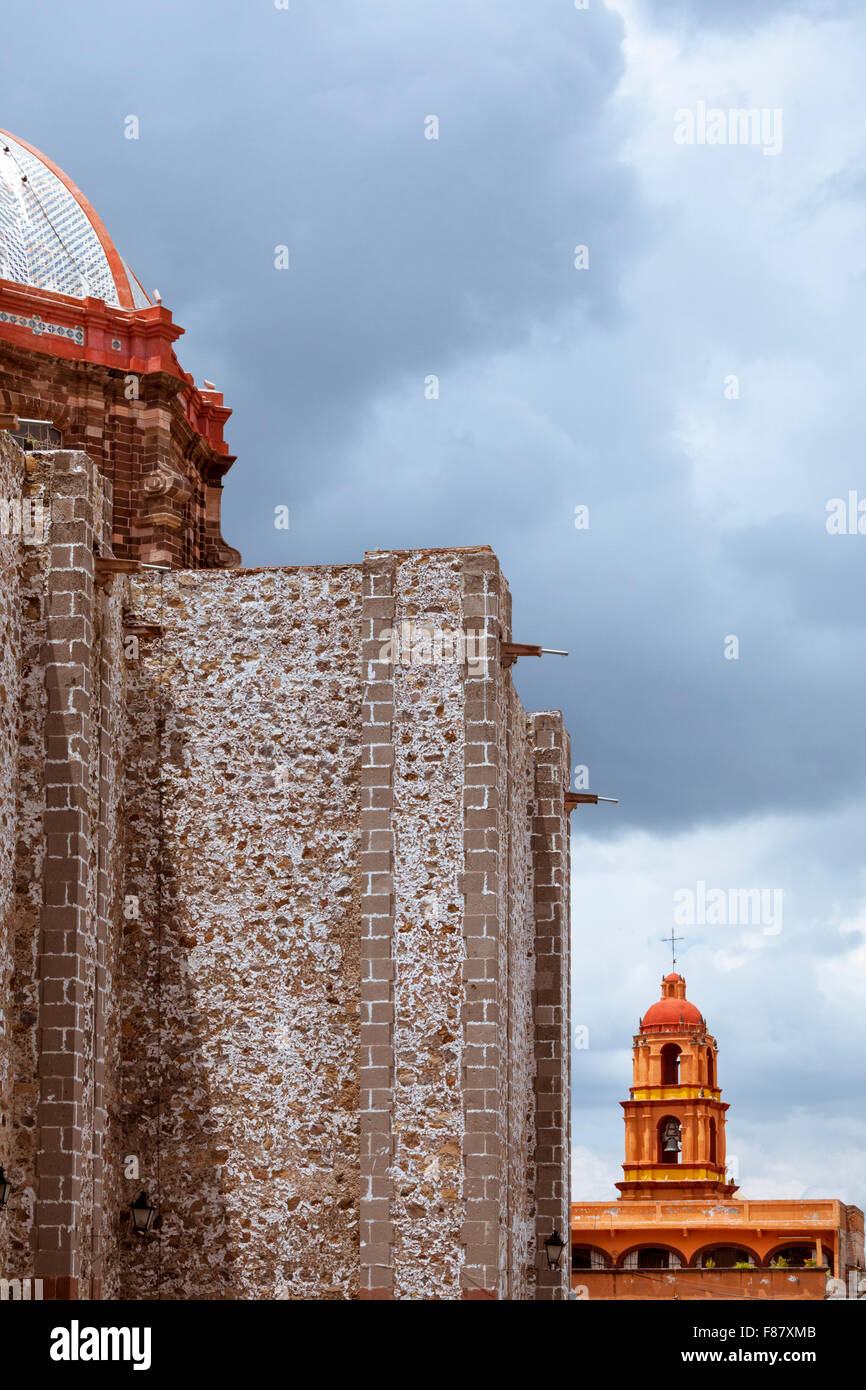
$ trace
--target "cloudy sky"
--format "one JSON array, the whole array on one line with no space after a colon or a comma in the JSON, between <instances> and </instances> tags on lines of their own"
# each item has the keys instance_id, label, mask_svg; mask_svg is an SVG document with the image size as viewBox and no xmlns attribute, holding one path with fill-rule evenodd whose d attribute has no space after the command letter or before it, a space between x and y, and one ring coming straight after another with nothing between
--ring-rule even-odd
<instances>
[{"instance_id":1,"label":"cloudy sky","mask_svg":"<svg viewBox=\"0 0 866 1390\"><path fill-rule=\"evenodd\" d=\"M588 0L366 0L214 1L6 0L0 124L50 154L88 193L128 261L186 329L181 361L225 390L237 463L226 484L224 532L250 565L353 561L367 548L492 544L514 590L515 639L570 649L570 659L520 664L516 681L529 708L562 707L591 789L620 801L574 814L574 1017L590 1044L574 1052L575 1197L607 1198L619 1173L632 1034L662 975L678 891L780 890L782 921L685 923L679 957L690 991L720 1042L729 1139L745 1196L832 1196L866 1204L866 918L864 745L864 536L850 519L849 493L866 497L866 92L862 80L866 11L851 0ZM765 113L753 140L733 144L705 113L743 108ZM851 534L828 533L828 501L843 499ZM291 530L274 530L275 506L291 508ZM289 247L289 270L275 268L276 247Z\"/></svg>"}]
</instances>

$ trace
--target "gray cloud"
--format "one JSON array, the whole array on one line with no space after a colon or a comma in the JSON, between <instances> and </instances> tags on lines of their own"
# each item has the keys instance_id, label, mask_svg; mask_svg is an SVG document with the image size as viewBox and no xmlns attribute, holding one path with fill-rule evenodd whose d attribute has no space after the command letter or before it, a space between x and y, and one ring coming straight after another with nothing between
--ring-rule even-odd
<instances>
[{"instance_id":1,"label":"gray cloud","mask_svg":"<svg viewBox=\"0 0 866 1390\"><path fill-rule=\"evenodd\" d=\"M640 160L621 160L623 141L645 139L646 112L610 102L623 73L621 17L606 9L542 11L522 3L467 8L455 2L415 13L395 4L255 11L235 3L128 11L94 3L103 45L83 46L71 12L58 12L43 38L39 97L9 58L9 125L65 165L98 206L124 254L188 329L180 350L186 367L218 381L235 411L228 435L240 458L226 484L225 533L251 563L342 561L376 546L492 543L511 581L520 636L571 649L570 661L518 667L517 683L530 705L562 707L594 786L622 796L618 814L596 820L600 834L631 823L673 827L800 803L805 782L816 807L863 790L864 758L852 743L865 667L857 540L825 535L824 499L857 484L856 455L866 420L851 367L832 384L840 315L827 315L812 291L798 301L772 261L729 174L718 191L704 151L682 153L684 204L650 205L653 180ZM725 433L737 418L730 462L777 435L775 473L803 477L789 516L748 497L764 461L726 491ZM860 205L843 163L831 179L801 180L792 194L799 232L809 235L836 205ZM694 495L694 463L675 434L685 408L715 440L709 499ZM58 74L72 45L80 58L81 110L71 128ZM804 382L781 365L797 343L813 380L830 382L824 409L810 411ZM731 361L743 372L744 401L723 417L718 382ZM9 54L26 47L31 10L12 16ZM862 311L856 287L843 316L858 343ZM290 505L293 531L274 533L273 506ZM591 531L574 533L573 507L591 504ZM590 272L571 267L575 243L590 245ZM292 270L274 270L274 245L289 244ZM726 634L741 637L740 662L723 660ZM122 121L138 113L142 139L124 141ZM440 376L440 401L423 400L423 379ZM440 141L422 138L426 115L439 115ZM782 199L797 163L774 174ZM745 513L736 526L724 522L731 504ZM771 365L754 379L755 350ZM756 176L743 162L745 200ZM815 466L831 448L832 476Z\"/></svg>"}]
</instances>

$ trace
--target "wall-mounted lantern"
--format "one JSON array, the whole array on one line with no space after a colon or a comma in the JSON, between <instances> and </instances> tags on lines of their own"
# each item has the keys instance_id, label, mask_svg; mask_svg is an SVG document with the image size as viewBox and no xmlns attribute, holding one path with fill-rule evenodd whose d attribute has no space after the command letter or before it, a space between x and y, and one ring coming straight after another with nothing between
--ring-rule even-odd
<instances>
[{"instance_id":1,"label":"wall-mounted lantern","mask_svg":"<svg viewBox=\"0 0 866 1390\"><path fill-rule=\"evenodd\" d=\"M549 1270L559 1270L561 1266L562 1256L565 1249L565 1243L556 1228L544 1243Z\"/></svg>"},{"instance_id":2,"label":"wall-mounted lantern","mask_svg":"<svg viewBox=\"0 0 866 1390\"><path fill-rule=\"evenodd\" d=\"M142 1191L138 1197L130 1205L133 1229L136 1234L143 1237L151 1230L155 1218L156 1208L150 1201L146 1192Z\"/></svg>"}]
</instances>

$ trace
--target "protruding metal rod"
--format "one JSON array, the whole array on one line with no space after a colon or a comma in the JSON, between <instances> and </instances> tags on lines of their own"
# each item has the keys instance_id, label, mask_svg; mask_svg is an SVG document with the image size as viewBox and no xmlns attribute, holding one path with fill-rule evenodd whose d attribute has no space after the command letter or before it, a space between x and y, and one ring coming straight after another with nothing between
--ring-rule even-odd
<instances>
[{"instance_id":1,"label":"protruding metal rod","mask_svg":"<svg viewBox=\"0 0 866 1390\"><path fill-rule=\"evenodd\" d=\"M565 791L565 803L566 809L569 813L579 805L588 804L598 804L600 801L618 804L618 799L614 798L601 797L597 794L586 792L579 792Z\"/></svg>"},{"instance_id":2,"label":"protruding metal rod","mask_svg":"<svg viewBox=\"0 0 866 1390\"><path fill-rule=\"evenodd\" d=\"M547 654L553 654L565 656L569 655L568 651L565 651L557 649L548 649L542 647L541 649L542 653Z\"/></svg>"}]
</instances>

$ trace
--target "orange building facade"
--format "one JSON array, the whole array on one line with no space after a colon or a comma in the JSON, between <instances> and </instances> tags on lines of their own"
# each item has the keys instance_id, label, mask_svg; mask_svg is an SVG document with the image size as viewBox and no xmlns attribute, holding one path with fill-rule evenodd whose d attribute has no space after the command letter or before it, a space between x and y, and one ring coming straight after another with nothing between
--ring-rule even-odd
<instances>
[{"instance_id":1,"label":"orange building facade","mask_svg":"<svg viewBox=\"0 0 866 1390\"><path fill-rule=\"evenodd\" d=\"M685 979L673 972L662 981L662 996L641 1019L633 1050L633 1083L624 1106L625 1159L618 1201L572 1203L572 1285L583 1298L825 1298L829 1287L834 1296L866 1296L862 1211L837 1200L743 1200L727 1172L725 1126L728 1105L722 1101L718 1080L718 1046L699 1010L686 997Z\"/></svg>"}]
</instances>

